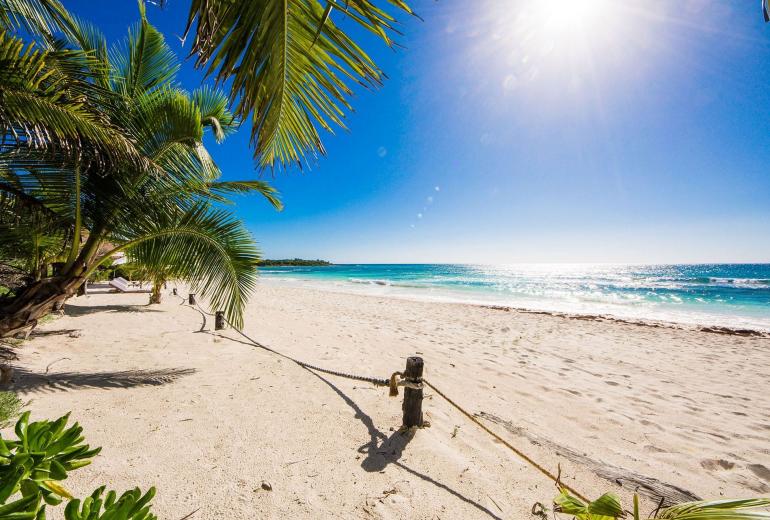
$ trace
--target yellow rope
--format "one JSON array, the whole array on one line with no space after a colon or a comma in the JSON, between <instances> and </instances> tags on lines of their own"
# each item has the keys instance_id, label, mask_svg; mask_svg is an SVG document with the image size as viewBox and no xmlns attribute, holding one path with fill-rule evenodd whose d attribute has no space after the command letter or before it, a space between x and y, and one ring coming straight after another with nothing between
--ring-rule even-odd
<instances>
[{"instance_id":1,"label":"yellow rope","mask_svg":"<svg viewBox=\"0 0 770 520\"><path fill-rule=\"evenodd\" d=\"M530 457L515 447L499 435L490 429L427 380L422 378L422 383L428 386L455 408L478 426L504 445L517 455L555 483L560 488L568 491L585 502L590 502L587 498L570 486L561 482L559 476L553 474ZM398 395L398 385L397 378L404 378L402 372L394 372L389 379L382 380L374 378L343 373L314 366L286 355L262 344L246 335L243 331L232 325L229 320L225 319L232 329L256 346L285 358L305 368L341 377L369 382L382 386L389 386L390 390L389 395L394 396ZM214 315L204 310L196 303L201 312L211 315Z\"/></svg>"},{"instance_id":2,"label":"yellow rope","mask_svg":"<svg viewBox=\"0 0 770 520\"><path fill-rule=\"evenodd\" d=\"M469 419L528 463L554 482L560 487L567 490L575 496L587 503L590 501L580 493L566 484L562 483L559 478L553 474L530 457L515 447L499 435L480 422L477 418L468 412L442 392L427 380L423 379L423 383L429 387Z\"/></svg>"}]
</instances>

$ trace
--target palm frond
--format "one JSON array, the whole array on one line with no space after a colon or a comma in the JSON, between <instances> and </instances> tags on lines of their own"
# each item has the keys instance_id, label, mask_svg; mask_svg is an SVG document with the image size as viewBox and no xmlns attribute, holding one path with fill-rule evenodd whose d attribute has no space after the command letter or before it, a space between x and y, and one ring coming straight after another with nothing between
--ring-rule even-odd
<instances>
[{"instance_id":1,"label":"palm frond","mask_svg":"<svg viewBox=\"0 0 770 520\"><path fill-rule=\"evenodd\" d=\"M279 197L276 189L268 183L264 181L252 180L254 181L217 181L204 183L198 186L192 185L186 187L190 194L197 195L208 199L214 202L225 203L231 203L228 195L247 195L255 193L262 195L276 210L283 211L283 204Z\"/></svg>"},{"instance_id":2,"label":"palm frond","mask_svg":"<svg viewBox=\"0 0 770 520\"><path fill-rule=\"evenodd\" d=\"M211 128L217 142L221 143L225 138L236 130L239 124L228 108L228 99L224 92L214 89L208 86L204 86L192 92L192 101L198 108L201 114L201 121L204 126Z\"/></svg>"},{"instance_id":3,"label":"palm frond","mask_svg":"<svg viewBox=\"0 0 770 520\"><path fill-rule=\"evenodd\" d=\"M42 50L0 30L0 150L15 149L45 149L72 157L83 157L90 154L89 160L100 161L106 166L119 162L130 161L147 166L136 149L134 143L108 121L92 103L91 96L98 97L93 87L79 77L77 72L83 64L83 53L76 51L51 52Z\"/></svg>"},{"instance_id":4,"label":"palm frond","mask_svg":"<svg viewBox=\"0 0 770 520\"><path fill-rule=\"evenodd\" d=\"M770 506L770 498L757 498L753 499L727 499L711 501L700 501L683 503L663 509L656 515L656 519L663 520L764 520L770 519L770 512L764 511L756 511L757 508L765 508Z\"/></svg>"},{"instance_id":5,"label":"palm frond","mask_svg":"<svg viewBox=\"0 0 770 520\"><path fill-rule=\"evenodd\" d=\"M387 5L408 13L413 12L402 0L351 0L344 3L329 0L324 7L319 0L192 0L186 32L197 22L192 52L197 55L196 66L206 68L206 74L215 76L218 82L231 82L232 98L239 98L235 108L236 117L243 120L250 117L252 122L251 141L260 166L299 164L309 155L325 152L316 126L332 131L332 125L343 127L344 110L350 110L351 82L370 87L380 85L384 74L358 44L332 21L330 14L333 7L390 44L395 20L382 6Z\"/></svg>"},{"instance_id":6,"label":"palm frond","mask_svg":"<svg viewBox=\"0 0 770 520\"><path fill-rule=\"evenodd\" d=\"M22 30L28 33L39 36L50 36L58 32L69 32L72 22L72 17L58 0L0 0L0 27L10 30Z\"/></svg>"},{"instance_id":7,"label":"palm frond","mask_svg":"<svg viewBox=\"0 0 770 520\"><path fill-rule=\"evenodd\" d=\"M110 50L110 60L115 67L114 78L114 89L131 99L141 92L146 92L160 85L169 85L174 78L179 68L179 63L174 53L167 44L163 35L142 16L141 21L129 30L129 35L124 43Z\"/></svg>"},{"instance_id":8,"label":"palm frond","mask_svg":"<svg viewBox=\"0 0 770 520\"><path fill-rule=\"evenodd\" d=\"M756 510L770 506L770 498L755 498L751 499L728 499L709 501L699 501L687 502L668 507L654 513L649 516L652 520L770 520L770 512ZM554 512L569 515L578 520L614 520L627 517L627 512L622 508L619 498L613 493L606 493L598 499L588 503L572 495L565 489L560 487L560 493L554 500ZM633 509L630 513L633 520L641 520L638 495L633 496Z\"/></svg>"},{"instance_id":9,"label":"palm frond","mask_svg":"<svg viewBox=\"0 0 770 520\"><path fill-rule=\"evenodd\" d=\"M118 249L125 250L131 259L139 262L150 271L163 270L172 276L186 281L218 310L224 310L230 321L239 326L243 324L243 311L249 295L255 286L257 274L257 266L260 256L252 237L237 218L227 212L210 210L207 204L197 204L187 211L159 212L139 221L131 222L129 231L116 238L124 244Z\"/></svg>"}]
</instances>

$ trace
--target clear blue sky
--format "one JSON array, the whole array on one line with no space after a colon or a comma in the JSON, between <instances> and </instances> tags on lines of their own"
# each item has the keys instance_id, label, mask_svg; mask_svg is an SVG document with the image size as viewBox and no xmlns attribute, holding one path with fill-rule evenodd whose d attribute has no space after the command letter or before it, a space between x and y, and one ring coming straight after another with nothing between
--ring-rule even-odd
<instances>
[{"instance_id":1,"label":"clear blue sky","mask_svg":"<svg viewBox=\"0 0 770 520\"><path fill-rule=\"evenodd\" d=\"M323 135L328 154L309 170L283 173L273 179L287 207L279 214L258 198L239 198L237 208L267 257L319 257L338 262L770 262L770 26L763 23L758 0L477 0L414 0L413 6L425 21L404 19L402 49L396 52L371 39L366 47L391 78L379 92L357 91L354 113L348 116L349 132ZM120 38L139 15L133 1L64 1L73 12L98 24L112 41ZM257 177L245 129L224 144L210 146L227 179ZM177 52L190 0L170 0L166 9L148 8L149 19L164 32ZM200 84L202 77L187 60L180 79L190 90Z\"/></svg>"}]
</instances>

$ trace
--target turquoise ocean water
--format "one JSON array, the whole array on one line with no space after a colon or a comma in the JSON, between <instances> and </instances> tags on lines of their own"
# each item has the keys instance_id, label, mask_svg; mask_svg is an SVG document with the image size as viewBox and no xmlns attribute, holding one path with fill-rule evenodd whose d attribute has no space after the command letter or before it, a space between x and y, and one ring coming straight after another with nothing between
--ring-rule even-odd
<instances>
[{"instance_id":1,"label":"turquoise ocean water","mask_svg":"<svg viewBox=\"0 0 770 520\"><path fill-rule=\"evenodd\" d=\"M620 318L665 321L703 325L770 330L770 264L650 265L562 264L474 265L428 264L347 264L322 267L269 267L261 270L262 282L318 288L337 291L441 301L448 301L510 306L530 309L594 315L612 315Z\"/></svg>"}]
</instances>

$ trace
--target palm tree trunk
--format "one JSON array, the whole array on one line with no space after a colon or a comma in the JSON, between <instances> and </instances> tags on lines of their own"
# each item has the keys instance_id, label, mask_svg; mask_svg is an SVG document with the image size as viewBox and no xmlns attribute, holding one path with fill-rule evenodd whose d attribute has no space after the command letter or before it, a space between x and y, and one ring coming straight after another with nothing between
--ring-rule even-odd
<instances>
[{"instance_id":1,"label":"palm tree trunk","mask_svg":"<svg viewBox=\"0 0 770 520\"><path fill-rule=\"evenodd\" d=\"M86 279L82 276L72 276L66 277L58 276L39 280L30 285L4 306L0 308L0 338L12 336L18 333L35 327L39 319L52 311L55 306L62 305L65 300L75 294Z\"/></svg>"},{"instance_id":2,"label":"palm tree trunk","mask_svg":"<svg viewBox=\"0 0 770 520\"><path fill-rule=\"evenodd\" d=\"M153 283L152 291L150 295L149 304L161 304L161 295L162 297L161 291L163 287L164 281L162 280L155 280Z\"/></svg>"}]
</instances>

